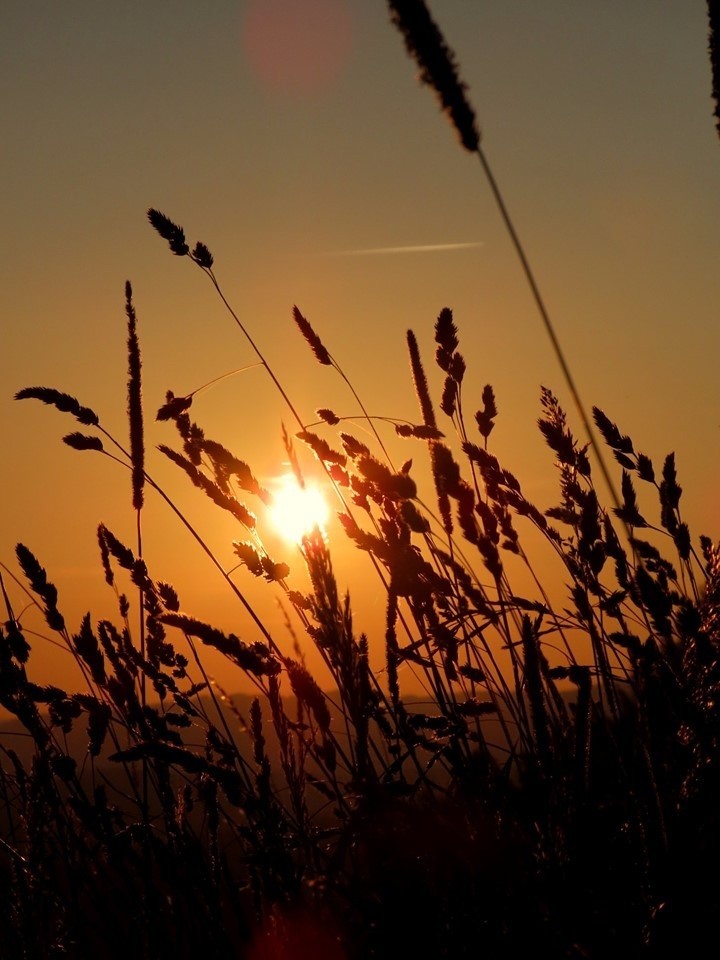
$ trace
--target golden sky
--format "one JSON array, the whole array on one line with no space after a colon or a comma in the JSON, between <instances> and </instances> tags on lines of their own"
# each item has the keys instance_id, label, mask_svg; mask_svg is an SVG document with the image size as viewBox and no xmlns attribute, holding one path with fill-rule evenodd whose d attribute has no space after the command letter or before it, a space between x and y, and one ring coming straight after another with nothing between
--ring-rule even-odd
<instances>
[{"instance_id":1,"label":"golden sky","mask_svg":"<svg viewBox=\"0 0 720 960\"><path fill-rule=\"evenodd\" d=\"M460 148L427 89L422 88L381 0L218 0L213 4L135 0L37 0L6 5L0 42L3 101L3 299L0 418L5 459L0 507L0 559L15 572L14 545L21 540L36 553L60 591L60 606L73 628L88 608L94 618L115 614L113 596L103 584L94 533L100 520L131 545L135 527L128 476L105 458L68 449L60 441L77 424L36 402L11 399L25 385L55 386L95 409L108 429L126 437L124 281L132 280L143 351L149 472L167 487L230 567L230 541L243 533L210 508L153 446L175 441L171 427L151 420L168 387L181 395L255 358L199 270L172 255L144 219L148 206L158 207L213 250L222 287L309 423L320 405L351 416L358 406L330 371L317 365L292 323L293 303L308 317L374 414L419 420L405 352L405 330L413 327L430 368L433 324L441 308L452 307L469 369L464 402L474 411L485 383L494 384L500 413L491 446L541 508L555 503L553 461L535 427L540 384L551 387L572 411L562 376L476 159ZM478 117L485 150L518 227L584 400L602 407L657 462L674 449L693 533L720 536L719 471L720 147L712 119L705 2L698 0L435 0L432 11L454 50ZM267 481L282 471L281 423L289 414L263 371L255 367L199 395L192 411L209 436L221 440ZM187 610L254 640L247 620L176 520L157 502L148 503L144 542L152 575L174 583ZM331 529L339 581L356 591L358 629L377 630L384 597L363 574L365 563ZM34 677L60 682L70 658L39 638L33 641ZM246 577L246 585L280 635L284 628L271 591ZM22 619L28 630L49 632L29 610ZM394 441L399 460L424 453ZM9 582L16 615L27 599ZM268 529L272 549L288 552Z\"/></svg>"}]
</instances>

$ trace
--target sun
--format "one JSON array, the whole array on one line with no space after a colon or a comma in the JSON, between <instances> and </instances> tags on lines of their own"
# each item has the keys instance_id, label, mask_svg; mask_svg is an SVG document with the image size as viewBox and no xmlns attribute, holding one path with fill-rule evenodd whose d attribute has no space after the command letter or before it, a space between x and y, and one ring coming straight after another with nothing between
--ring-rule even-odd
<instances>
[{"instance_id":1,"label":"sun","mask_svg":"<svg viewBox=\"0 0 720 960\"><path fill-rule=\"evenodd\" d=\"M274 482L273 501L269 509L271 522L281 536L289 542L298 544L317 527L324 537L326 534L326 527L330 517L330 510L321 490L311 483L306 482L304 488L299 485L294 475L290 473L279 478Z\"/></svg>"}]
</instances>

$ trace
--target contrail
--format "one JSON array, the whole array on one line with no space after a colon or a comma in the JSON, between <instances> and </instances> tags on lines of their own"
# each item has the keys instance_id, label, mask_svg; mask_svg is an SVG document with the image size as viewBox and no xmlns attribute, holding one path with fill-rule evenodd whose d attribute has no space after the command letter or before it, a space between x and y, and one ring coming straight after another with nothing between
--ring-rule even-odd
<instances>
[{"instance_id":1,"label":"contrail","mask_svg":"<svg viewBox=\"0 0 720 960\"><path fill-rule=\"evenodd\" d=\"M379 247L326 252L326 256L347 256L370 255L439 252L475 248L485 245L482 241L426 245L415 245L388 247Z\"/></svg>"}]
</instances>

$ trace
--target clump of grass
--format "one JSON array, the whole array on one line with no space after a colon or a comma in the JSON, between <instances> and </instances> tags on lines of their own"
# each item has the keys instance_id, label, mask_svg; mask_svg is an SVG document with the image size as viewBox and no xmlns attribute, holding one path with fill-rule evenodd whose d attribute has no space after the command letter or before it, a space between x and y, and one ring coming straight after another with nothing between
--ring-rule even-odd
<instances>
[{"instance_id":1,"label":"clump of grass","mask_svg":"<svg viewBox=\"0 0 720 960\"><path fill-rule=\"evenodd\" d=\"M695 542L681 514L682 494L672 453L660 469L598 408L594 419L621 472L622 504L604 508L588 455L551 390L542 389L539 426L559 468L560 500L544 510L527 500L520 482L489 450L500 409L490 384L482 392L482 408L467 416L461 388L466 367L452 310L444 308L435 322L436 361L445 378L441 397L433 399L416 335L408 332L409 365L422 423L399 433L414 450L401 469L343 428L345 417L322 417L320 433L297 430L341 496L340 518L346 534L374 564L388 598L383 638L357 636L349 597L338 585L328 546L319 535L303 542L310 590L293 590L288 567L271 559L262 543L260 519L272 500L246 463L207 435L170 391L158 417L176 427L183 451L160 447L199 491L236 519L247 539L234 545L247 574L280 591L296 619L287 638L274 637L196 531L196 539L254 620L257 640L229 634L183 610L175 588L153 577L142 557L101 524L98 537L105 578L117 597L119 622L83 620L76 634L66 626L56 588L31 550L20 544L17 558L51 630L77 660L80 691L38 686L28 676L30 646L6 596L8 620L0 636L0 703L22 725L34 746L27 760L5 746L0 770L5 921L18 952L59 948L84 956L121 933L121 947L151 957L198 948L219 957L233 950L265 949L273 939L330 925L346 956L380 957L421 908L425 926L416 947L438 955L469 956L480 941L490 956L540 945L557 956L600 955L621 939L638 955L654 956L703 922L685 886L711 862L717 843L718 552L706 537ZM126 450L78 400L53 388L28 388L17 395L51 404L99 434L73 434L70 446L116 458L131 474L131 503L138 514L137 490L147 487L189 524L147 471L137 438L142 416L135 310L128 307L129 416L136 438ZM201 647L213 647L257 689L245 718L206 674ZM559 609L524 543L531 529L545 541L566 579L569 594ZM304 663L298 631L320 652L331 682L320 683ZM422 495L411 473L424 449L434 490ZM319 363L332 356L306 320L299 328ZM534 577L536 596L517 590L518 563ZM421 699L405 690L408 675L425 690ZM67 737L86 745L74 757Z\"/></svg>"}]
</instances>

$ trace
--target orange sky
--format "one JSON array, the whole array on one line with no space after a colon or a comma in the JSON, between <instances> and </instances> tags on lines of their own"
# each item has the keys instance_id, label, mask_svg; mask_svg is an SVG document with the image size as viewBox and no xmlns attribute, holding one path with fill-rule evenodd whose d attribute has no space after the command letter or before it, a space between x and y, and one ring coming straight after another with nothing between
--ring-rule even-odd
<instances>
[{"instance_id":1,"label":"orange sky","mask_svg":"<svg viewBox=\"0 0 720 960\"><path fill-rule=\"evenodd\" d=\"M143 348L149 471L168 488L230 567L230 541L243 534L204 501L152 447L175 441L171 428L151 420L168 387L180 395L255 358L198 270L171 255L144 219L148 206L159 207L212 249L223 288L309 422L320 405L353 415L358 407L329 371L317 365L291 323L293 303L309 318L374 414L418 419L403 343L406 328L415 328L429 367L434 319L444 305L453 308L469 370L465 403L474 410L485 382L494 384L500 412L492 447L543 508L555 502L553 462L535 428L540 383L551 387L569 405L567 391L476 159L460 149L427 89L422 89L382 3L364 0L168 3L36 0L4 11L0 63L4 91L1 427L6 458L0 506L0 559L16 572L14 545L21 540L35 552L60 590L60 606L73 627L88 608L95 618L115 613L98 564L94 530L100 520L131 544L134 527L128 477L105 458L64 448L60 438L77 425L55 411L11 398L22 386L45 385L67 391L98 411L107 428L126 436L123 284L132 280ZM482 129L484 146L521 234L586 404L598 404L657 461L675 449L689 519L696 534L720 535L717 358L720 353L720 146L713 126L705 3L680 0L593 3L567 0L444 0L432 6L459 63ZM281 422L288 412L261 369L250 370L200 395L192 411L204 427L268 480L282 470ZM175 583L186 609L255 640L247 620L175 519L149 497L144 540L152 574ZM339 581L353 588L359 629L377 630L384 598L335 530L331 530ZM68 657L39 638L33 642L34 677L65 682ZM256 600L279 634L284 627L267 587ZM27 629L48 632L30 610L22 618ZM16 614L26 605L21 590L9 583ZM423 454L396 441L397 459ZM285 548L268 529L268 543L280 554Z\"/></svg>"}]
</instances>

